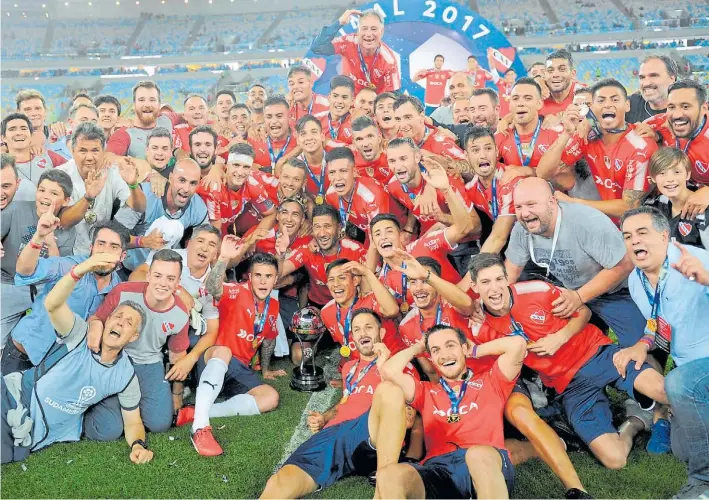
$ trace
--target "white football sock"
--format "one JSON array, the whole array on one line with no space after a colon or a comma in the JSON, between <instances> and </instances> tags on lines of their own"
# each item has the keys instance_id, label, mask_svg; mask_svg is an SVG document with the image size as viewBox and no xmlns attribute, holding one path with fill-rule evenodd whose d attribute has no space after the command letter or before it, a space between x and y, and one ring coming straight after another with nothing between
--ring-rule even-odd
<instances>
[{"instance_id":1,"label":"white football sock","mask_svg":"<svg viewBox=\"0 0 709 500\"><path fill-rule=\"evenodd\" d=\"M209 425L210 410L212 407L222 388L223 383L228 366L222 359L214 357L209 360L200 377L199 384L196 392L194 422L193 420L192 431L194 432Z\"/></svg>"},{"instance_id":2,"label":"white football sock","mask_svg":"<svg viewBox=\"0 0 709 500\"><path fill-rule=\"evenodd\" d=\"M244 416L259 415L260 413L258 406L254 397L248 394L240 394L235 396L234 396L226 401L214 404L211 408L209 415L210 418L235 416L239 415Z\"/></svg>"}]
</instances>

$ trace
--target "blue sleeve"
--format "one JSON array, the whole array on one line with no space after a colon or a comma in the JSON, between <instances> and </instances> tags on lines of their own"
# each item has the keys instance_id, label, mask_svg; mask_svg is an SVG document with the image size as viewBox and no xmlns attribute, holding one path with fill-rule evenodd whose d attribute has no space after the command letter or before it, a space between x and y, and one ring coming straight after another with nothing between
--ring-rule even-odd
<instances>
[{"instance_id":1,"label":"blue sleeve","mask_svg":"<svg viewBox=\"0 0 709 500\"><path fill-rule=\"evenodd\" d=\"M338 18L335 22L322 28L320 32L313 41L310 48L314 54L326 56L334 55L336 53L332 41L335 37L341 28Z\"/></svg>"},{"instance_id":2,"label":"blue sleeve","mask_svg":"<svg viewBox=\"0 0 709 500\"><path fill-rule=\"evenodd\" d=\"M57 257L39 258L34 272L30 275L26 276L16 273L14 279L16 286L43 284L58 281L63 276L69 273L72 267L81 262L86 261L87 256L69 256L67 257Z\"/></svg>"}]
</instances>

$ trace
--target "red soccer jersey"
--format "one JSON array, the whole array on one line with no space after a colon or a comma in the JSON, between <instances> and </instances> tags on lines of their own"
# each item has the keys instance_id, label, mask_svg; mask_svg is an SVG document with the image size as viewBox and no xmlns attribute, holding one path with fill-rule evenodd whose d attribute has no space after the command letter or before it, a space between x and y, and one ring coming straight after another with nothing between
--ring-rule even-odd
<instances>
[{"instance_id":1,"label":"red soccer jersey","mask_svg":"<svg viewBox=\"0 0 709 500\"><path fill-rule=\"evenodd\" d=\"M539 113L543 116L552 115L556 115L565 111L569 105L573 104L574 95L575 89L587 87L582 83L574 81L570 84L569 92L566 98L560 102L556 102L551 96L544 100L542 108Z\"/></svg>"},{"instance_id":2,"label":"red soccer jersey","mask_svg":"<svg viewBox=\"0 0 709 500\"><path fill-rule=\"evenodd\" d=\"M329 102L326 96L312 92L312 96L310 104L306 107L305 107L298 103L294 102L293 106L290 107L289 112L289 125L292 130L294 130L296 124L299 119L308 114L316 116L329 111Z\"/></svg>"},{"instance_id":3,"label":"red soccer jersey","mask_svg":"<svg viewBox=\"0 0 709 500\"><path fill-rule=\"evenodd\" d=\"M352 116L349 112L339 120L330 119L330 113L328 112L319 117L322 126L323 134L325 141L324 150L329 151L337 147L346 147L351 145L353 141L352 122Z\"/></svg>"},{"instance_id":4,"label":"red soccer jersey","mask_svg":"<svg viewBox=\"0 0 709 500\"><path fill-rule=\"evenodd\" d=\"M346 421L358 418L371 408L374 393L376 389L381 381L381 376L375 363L361 379L357 384L356 382L362 370L366 369L370 362L358 358L347 361L342 368L342 372L343 385L351 372L351 394L348 395L344 403L341 400L336 416L324 427L330 427ZM404 370L404 372L419 381L419 376L413 366L409 363Z\"/></svg>"},{"instance_id":5,"label":"red soccer jersey","mask_svg":"<svg viewBox=\"0 0 709 500\"><path fill-rule=\"evenodd\" d=\"M497 211L497 217L506 216L515 216L513 193L514 188L522 178L516 177L506 184L501 184L499 180L504 173L504 166L499 164L494 179L486 189L477 175L468 183L464 186L468 198L476 208L487 214L490 219L494 222L496 219L493 208L493 203L496 203ZM493 198L493 191L496 193Z\"/></svg>"},{"instance_id":6,"label":"red soccer jersey","mask_svg":"<svg viewBox=\"0 0 709 500\"><path fill-rule=\"evenodd\" d=\"M427 234L407 245L406 251L416 258L426 256L434 259L441 264L442 270L441 277L445 280L455 284L460 280L460 276L450 262L447 257L450 252L456 248L449 243L445 235L445 230L438 230ZM404 282L401 272L391 269L385 264L380 273L379 277L380 281L387 286L392 294L400 305L403 303L405 294L407 303L412 306L414 304L410 289L407 288L406 293L404 293Z\"/></svg>"},{"instance_id":7,"label":"red soccer jersey","mask_svg":"<svg viewBox=\"0 0 709 500\"><path fill-rule=\"evenodd\" d=\"M270 168L271 174L275 168L276 163L281 157L290 152L297 147L296 140L290 133L285 139L278 141L273 141L269 138L263 141L258 141L250 139L246 140L252 145L256 154L254 161L254 169L260 169L261 167ZM272 160L270 151L273 151L273 160ZM268 148L270 144L271 149Z\"/></svg>"},{"instance_id":8,"label":"red soccer jersey","mask_svg":"<svg viewBox=\"0 0 709 500\"><path fill-rule=\"evenodd\" d=\"M697 136L693 139L680 139L678 142L669 128L660 126L666 121L666 115L662 114L645 121L651 124L662 137L663 142L663 146L677 148L686 152L690 160L691 166L691 179L701 185L709 185L709 118Z\"/></svg>"},{"instance_id":9,"label":"red soccer jersey","mask_svg":"<svg viewBox=\"0 0 709 500\"><path fill-rule=\"evenodd\" d=\"M342 208L346 211L345 220L356 226L368 235L369 233L369 223L378 213L389 213L390 209L391 197L381 184L370 178L356 178L350 199L341 199L332 186L328 190L326 196L327 203L336 208L340 208L340 202L342 202Z\"/></svg>"},{"instance_id":10,"label":"red soccer jersey","mask_svg":"<svg viewBox=\"0 0 709 500\"><path fill-rule=\"evenodd\" d=\"M234 223L250 206L262 213L271 209L275 205L261 184L260 184L253 175L248 177L244 184L238 191L232 191L226 184L222 185L218 191L211 190L203 197L207 207L210 221L221 221L223 234L227 234L228 226Z\"/></svg>"},{"instance_id":11,"label":"red soccer jersey","mask_svg":"<svg viewBox=\"0 0 709 500\"><path fill-rule=\"evenodd\" d=\"M438 222L435 216L426 216L422 215L418 206L414 207L414 199L423 192L426 182L422 179L418 188L411 188L407 187L408 193L404 190L404 187L397 178L392 177L387 186L388 191L390 195L414 215L421 225L421 234L427 233L431 227ZM465 206L470 206L470 201L466 193L464 184L460 179L449 177L450 185L454 192L461 200ZM440 191L436 191L438 205L444 213L450 213L445 197Z\"/></svg>"},{"instance_id":12,"label":"red soccer jersey","mask_svg":"<svg viewBox=\"0 0 709 500\"><path fill-rule=\"evenodd\" d=\"M256 311L256 302L248 282L243 283L225 283L222 296L219 302L219 310L220 320L216 345L229 347L233 356L243 363L248 366L264 339L275 339L278 334L276 325L279 312L279 300L272 297L268 300L268 309L261 333L256 335L255 315ZM258 305L258 314L264 314L266 302Z\"/></svg>"},{"instance_id":13,"label":"red soccer jersey","mask_svg":"<svg viewBox=\"0 0 709 500\"><path fill-rule=\"evenodd\" d=\"M354 150L355 166L359 177L369 177L379 182L382 186L386 186L393 175L388 165L386 152L382 151L376 159L368 163L356 149Z\"/></svg>"},{"instance_id":14,"label":"red soccer jersey","mask_svg":"<svg viewBox=\"0 0 709 500\"><path fill-rule=\"evenodd\" d=\"M389 46L382 42L379 48L373 56L362 56L366 70L362 67L356 34L348 34L331 40L336 53L342 57L342 67L340 74L350 77L355 82L355 95L361 90L368 87L372 88L378 93L398 91L401 86L401 78L395 53Z\"/></svg>"},{"instance_id":15,"label":"red soccer jersey","mask_svg":"<svg viewBox=\"0 0 709 500\"><path fill-rule=\"evenodd\" d=\"M321 317L336 344L345 345L345 323L349 308L340 308L332 298L321 310ZM400 336L395 323L392 320L382 319L382 326L386 332L384 336L381 340L389 349L392 354L398 352L404 348L404 344ZM353 314L357 309L367 308L372 310L381 316L380 307L373 293L371 292L359 298L352 309ZM347 344L351 351L350 357L353 359L359 359L359 353L349 331L347 333ZM337 312L340 309L340 317L338 322Z\"/></svg>"},{"instance_id":16,"label":"red soccer jersey","mask_svg":"<svg viewBox=\"0 0 709 500\"><path fill-rule=\"evenodd\" d=\"M425 94L424 101L427 106L439 106L441 101L445 95L447 80L453 76L456 72L449 70L440 70L433 68L422 71L418 75L419 77L426 80Z\"/></svg>"},{"instance_id":17,"label":"red soccer jersey","mask_svg":"<svg viewBox=\"0 0 709 500\"><path fill-rule=\"evenodd\" d=\"M174 149L179 148L186 152L190 152L189 135L194 128L186 123L182 123L173 127L173 133ZM217 149L225 147L229 144L229 140L222 136L218 136L216 147Z\"/></svg>"},{"instance_id":18,"label":"red soccer jersey","mask_svg":"<svg viewBox=\"0 0 709 500\"><path fill-rule=\"evenodd\" d=\"M515 385L515 380L507 380L496 362L489 371L474 374L467 382L467 389L458 410L460 417L459 423L451 424L446 421L451 409L451 401L440 383L422 381L417 384L414 398L410 405L421 414L423 420L425 445L427 454L424 461L460 449L466 449L476 445L492 446L501 449L505 449L503 429L503 415L505 404ZM450 382L451 388L458 394L463 381Z\"/></svg>"},{"instance_id":19,"label":"red soccer jersey","mask_svg":"<svg viewBox=\"0 0 709 500\"><path fill-rule=\"evenodd\" d=\"M499 153L503 163L507 166L524 166L536 168L543 155L557 139L561 135L562 129L560 126L553 129L548 129L540 128L536 142L532 145L533 133L519 135L520 145L524 159L528 160L531 152L531 160L525 165L519 153L516 142L514 130L503 133L496 133L495 138ZM562 154L562 162L568 165L572 165L578 158L574 156L578 151L577 144L578 140L571 139Z\"/></svg>"},{"instance_id":20,"label":"red soccer jersey","mask_svg":"<svg viewBox=\"0 0 709 500\"><path fill-rule=\"evenodd\" d=\"M305 190L307 194L314 198L321 192L325 193L329 187L329 179L327 175L327 167L324 154L321 164L310 164L302 153L298 158L306 163L305 181ZM323 185L322 190L318 187L322 180Z\"/></svg>"},{"instance_id":21,"label":"red soccer jersey","mask_svg":"<svg viewBox=\"0 0 709 500\"><path fill-rule=\"evenodd\" d=\"M442 156L446 158L458 161L467 161L467 157L462 149L456 145L455 140L436 131L432 133L428 133L419 147L434 154Z\"/></svg>"},{"instance_id":22,"label":"red soccer jersey","mask_svg":"<svg viewBox=\"0 0 709 500\"><path fill-rule=\"evenodd\" d=\"M486 86L486 81L493 81L493 77L491 73L479 67L474 70L468 70L464 72L473 77L474 83L474 88L482 88Z\"/></svg>"},{"instance_id":23,"label":"red soccer jersey","mask_svg":"<svg viewBox=\"0 0 709 500\"><path fill-rule=\"evenodd\" d=\"M286 259L298 269L304 267L310 278L310 286L308 294L309 300L321 306L327 304L332 298L329 290L326 285L327 279L325 270L328 264L339 258L343 258L364 264L366 260L366 249L358 242L348 239L340 240L337 253L331 256L326 256L319 252L311 252L307 246L294 248L293 253ZM313 239L311 238L308 243Z\"/></svg>"},{"instance_id":24,"label":"red soccer jersey","mask_svg":"<svg viewBox=\"0 0 709 500\"><path fill-rule=\"evenodd\" d=\"M599 194L602 200L612 200L621 199L624 190L630 190L647 191L649 187L649 159L658 148L652 140L638 136L633 129L633 125L628 125L628 130L621 134L620 140L613 145L605 146L600 139L589 141L587 145L582 140L577 141L578 145L578 154L571 164L583 156L587 161L594 177Z\"/></svg>"},{"instance_id":25,"label":"red soccer jersey","mask_svg":"<svg viewBox=\"0 0 709 500\"><path fill-rule=\"evenodd\" d=\"M560 297L559 289L543 281L529 281L511 285L513 305L509 315L499 317L486 313L485 322L489 328L482 327L473 337L474 342L481 344L513 333L512 318L521 325L523 331L530 341L534 342L559 331L568 324L568 320L558 318L552 314L552 302ZM600 346L610 344L611 340L594 325L588 324L583 330L574 336L552 356L541 356L529 351L523 363L539 373L544 384L555 389L558 393L562 393L581 367L596 354Z\"/></svg>"},{"instance_id":26,"label":"red soccer jersey","mask_svg":"<svg viewBox=\"0 0 709 500\"><path fill-rule=\"evenodd\" d=\"M505 117L510 111L510 97L512 86L511 84L507 83L504 79L500 78L496 83L498 91L498 95L500 107L500 112L499 117Z\"/></svg>"}]
</instances>

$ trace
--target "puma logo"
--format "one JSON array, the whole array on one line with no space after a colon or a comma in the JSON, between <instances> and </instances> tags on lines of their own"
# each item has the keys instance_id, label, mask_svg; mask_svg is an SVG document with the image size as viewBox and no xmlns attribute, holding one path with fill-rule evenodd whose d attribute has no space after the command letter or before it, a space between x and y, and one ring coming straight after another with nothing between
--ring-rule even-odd
<instances>
[{"instance_id":1,"label":"puma logo","mask_svg":"<svg viewBox=\"0 0 709 500\"><path fill-rule=\"evenodd\" d=\"M209 385L213 390L217 390L216 389L217 384L213 384L205 380L201 383Z\"/></svg>"}]
</instances>

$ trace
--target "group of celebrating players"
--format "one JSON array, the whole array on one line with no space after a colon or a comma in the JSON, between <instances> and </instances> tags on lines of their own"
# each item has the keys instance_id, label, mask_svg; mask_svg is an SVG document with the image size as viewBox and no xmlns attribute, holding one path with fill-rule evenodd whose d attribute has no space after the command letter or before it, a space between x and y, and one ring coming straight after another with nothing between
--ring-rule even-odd
<instances>
[{"instance_id":1,"label":"group of celebrating players","mask_svg":"<svg viewBox=\"0 0 709 500\"><path fill-rule=\"evenodd\" d=\"M678 77L675 64L664 56L650 56L639 69L641 93L630 96L617 80L605 79L588 88L576 80L572 56L562 49L530 68L527 78L485 72L471 56L468 72L444 71L442 56L415 77L449 88L450 106L440 106L441 92L427 92L426 104L399 91L400 81L392 51L382 41L384 22L376 11L347 11L312 43L315 53L343 55L343 74L332 78L328 96L313 93L313 73L303 65L289 69L289 96L268 95L263 85L253 85L242 105L229 90L219 90L212 110L202 95L188 95L181 114L162 104L158 84L143 80L133 88L134 119L122 118L120 102L112 96L76 96L67 123L45 124L46 102L39 92L25 89L16 96L17 111L2 119L1 219L2 243L2 463L19 460L57 441L126 439L135 464L153 459L145 434L190 424L193 447L203 457L223 454L209 419L276 411L281 394L266 382L287 374L271 366L274 352L288 353L294 364L315 355L313 346L292 341L291 320L304 312L320 317L341 357L341 377L329 382L343 391L334 407L307 417L312 435L266 483L263 498L299 498L349 475L370 475L377 498L507 498L513 489L514 466L533 458L542 459L560 479L568 498L590 498L566 452L573 439L583 442L605 468L624 468L636 434L650 430L649 453L673 453L688 464L689 479L677 498L698 498L709 489L709 227L709 128L705 87ZM625 421L616 429L607 386L626 392ZM551 425L536 412L553 398L559 414ZM360 16L357 34L337 36L352 15ZM185 387L192 387L194 406L183 403ZM501 92L484 87L489 79Z\"/></svg>"}]
</instances>

